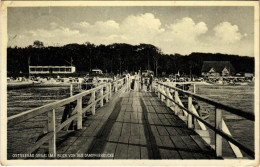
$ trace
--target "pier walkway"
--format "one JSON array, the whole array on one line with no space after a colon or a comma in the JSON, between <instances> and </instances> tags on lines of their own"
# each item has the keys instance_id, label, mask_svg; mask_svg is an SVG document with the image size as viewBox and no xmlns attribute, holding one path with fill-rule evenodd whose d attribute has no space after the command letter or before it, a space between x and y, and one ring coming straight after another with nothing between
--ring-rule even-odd
<instances>
[{"instance_id":1,"label":"pier walkway","mask_svg":"<svg viewBox=\"0 0 260 167\"><path fill-rule=\"evenodd\" d=\"M120 92L112 98L114 99L106 104L93 115L86 117L83 121L83 128L66 135L62 139L62 135L56 139L62 140L61 144L57 146L57 150L58 158L62 158L62 154L67 156L74 155L77 160L81 156L93 156L93 158L101 158L97 154L113 154L113 157L107 157L105 158L124 159L207 159L216 158L214 150L202 140L202 138L192 130L187 128L187 125L161 102L159 100L154 93L144 92Z\"/></svg>"}]
</instances>

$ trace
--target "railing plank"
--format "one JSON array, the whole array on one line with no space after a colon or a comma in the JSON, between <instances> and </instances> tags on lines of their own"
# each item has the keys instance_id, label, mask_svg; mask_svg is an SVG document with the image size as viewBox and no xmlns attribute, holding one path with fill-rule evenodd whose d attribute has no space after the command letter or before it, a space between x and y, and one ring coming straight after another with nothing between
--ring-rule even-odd
<instances>
[{"instance_id":1,"label":"railing plank","mask_svg":"<svg viewBox=\"0 0 260 167\"><path fill-rule=\"evenodd\" d=\"M96 91L92 92L91 99L93 105L92 106L92 115L95 115L96 102L95 101L95 92Z\"/></svg>"},{"instance_id":2,"label":"railing plank","mask_svg":"<svg viewBox=\"0 0 260 167\"><path fill-rule=\"evenodd\" d=\"M37 108L26 111L19 114L14 115L7 118L8 124L8 126L12 126L29 119L41 114L45 113L46 112L55 108L57 108L74 101L81 97L85 96L93 92L94 91L99 90L103 85L103 84L97 87L83 92L68 98L55 102L48 104L45 105Z\"/></svg>"},{"instance_id":3,"label":"railing plank","mask_svg":"<svg viewBox=\"0 0 260 167\"><path fill-rule=\"evenodd\" d=\"M13 116L8 117L7 119L8 123L8 126L12 126L29 119L53 109L64 105L74 101L78 98L74 96L60 101L48 104L34 109L29 110Z\"/></svg>"},{"instance_id":4,"label":"railing plank","mask_svg":"<svg viewBox=\"0 0 260 167\"><path fill-rule=\"evenodd\" d=\"M106 104L109 100L109 97L108 99L109 95L109 85L106 85L105 88L105 93L106 97L105 95Z\"/></svg>"},{"instance_id":5,"label":"railing plank","mask_svg":"<svg viewBox=\"0 0 260 167\"><path fill-rule=\"evenodd\" d=\"M180 105L177 101L177 103L173 100L168 97L165 98L168 98L177 105L180 109L184 110L190 114L191 114L198 120L211 129L216 133L220 135L228 141L232 143L249 155L249 156L254 158L255 156L255 155L254 151L250 149L243 144L242 144L235 139L231 136L228 134L227 134L221 130L216 129L216 128L198 116L191 112L186 108L182 105ZM159 93L162 94L162 92Z\"/></svg>"},{"instance_id":6,"label":"railing plank","mask_svg":"<svg viewBox=\"0 0 260 167\"><path fill-rule=\"evenodd\" d=\"M30 147L26 149L25 153L27 154L31 154L33 152L46 142L52 138L54 134L54 132L50 132L48 133L43 137L31 146Z\"/></svg>"},{"instance_id":7,"label":"railing plank","mask_svg":"<svg viewBox=\"0 0 260 167\"><path fill-rule=\"evenodd\" d=\"M73 115L77 114L77 105L69 115L71 117ZM67 127L66 125L63 130L68 131L68 130L70 126L68 123Z\"/></svg>"},{"instance_id":8,"label":"railing plank","mask_svg":"<svg viewBox=\"0 0 260 167\"><path fill-rule=\"evenodd\" d=\"M111 82L106 84L102 84L97 87L83 92L73 96L73 84L70 85L70 95L71 97L55 102L33 109L24 112L7 118L8 124L9 127L17 124L24 121L35 117L36 116L47 112L48 118L48 122L47 126L45 126L48 132L34 144L25 150L25 153L32 153L47 141L49 142L49 151L50 155L56 156L56 133L60 131L67 126L73 121L77 118L77 125L78 129L82 129L82 116L86 111L92 107L92 112L95 111L96 102L100 102L103 107L103 100L105 97L108 102L108 97L112 97L112 86ZM72 112L70 117L56 128L55 121L55 109L75 101L77 99L77 105ZM82 108L82 97L87 95L92 93L92 100L91 98L92 103L83 109ZM123 85L124 78L116 81L116 89ZM98 99L95 99L95 92L99 90L101 95ZM103 88L106 87L106 91L104 95Z\"/></svg>"},{"instance_id":9,"label":"railing plank","mask_svg":"<svg viewBox=\"0 0 260 167\"><path fill-rule=\"evenodd\" d=\"M243 155L238 147L233 144L232 143L228 141L229 144L233 152L237 158L242 158L243 156ZM223 118L222 120L222 128L223 132L224 132L229 135L232 136Z\"/></svg>"},{"instance_id":10,"label":"railing plank","mask_svg":"<svg viewBox=\"0 0 260 167\"><path fill-rule=\"evenodd\" d=\"M167 97L166 102L166 106L169 107L170 105L170 101ZM167 86L166 91L167 96L169 96L170 92L169 93L169 88Z\"/></svg>"},{"instance_id":11,"label":"railing plank","mask_svg":"<svg viewBox=\"0 0 260 167\"><path fill-rule=\"evenodd\" d=\"M75 111L74 114L71 116L59 126L56 128L56 130L57 128L56 133L58 132L63 128L69 125L70 123L76 119L77 119L77 115ZM95 99L94 103L89 104L88 106L82 109L82 114L83 114L93 106L94 104L98 102L101 98L100 98L96 100Z\"/></svg>"},{"instance_id":12,"label":"railing plank","mask_svg":"<svg viewBox=\"0 0 260 167\"><path fill-rule=\"evenodd\" d=\"M52 154L55 158L56 154L56 132L55 117L55 109L54 109L48 112L48 132L53 132L53 136L49 139L49 154Z\"/></svg>"},{"instance_id":13,"label":"railing plank","mask_svg":"<svg viewBox=\"0 0 260 167\"><path fill-rule=\"evenodd\" d=\"M56 128L56 133L63 129L63 128L67 126L73 121L77 118L77 114L75 114L70 117Z\"/></svg>"},{"instance_id":14,"label":"railing plank","mask_svg":"<svg viewBox=\"0 0 260 167\"><path fill-rule=\"evenodd\" d=\"M164 89L164 85L163 87L162 85L161 90L164 94L161 94L161 101L164 102L164 96L165 92Z\"/></svg>"},{"instance_id":15,"label":"railing plank","mask_svg":"<svg viewBox=\"0 0 260 167\"><path fill-rule=\"evenodd\" d=\"M102 97L100 101L100 107L103 107L104 102L103 97L103 86L100 90L100 97Z\"/></svg>"},{"instance_id":16,"label":"railing plank","mask_svg":"<svg viewBox=\"0 0 260 167\"><path fill-rule=\"evenodd\" d=\"M249 120L254 121L255 119L255 118L254 114L246 112L236 108L228 106L219 102L217 102L207 97L205 97L186 91L185 91L181 89L174 87L166 85L167 84L157 83L163 85L170 88L181 92L187 95L190 95L195 98L198 99L207 103L223 109L224 110L225 110L233 114L240 116Z\"/></svg>"},{"instance_id":17,"label":"railing plank","mask_svg":"<svg viewBox=\"0 0 260 167\"><path fill-rule=\"evenodd\" d=\"M178 100L178 91L174 91L175 107L174 108L176 116L178 113L178 104L177 106ZM160 93L160 92L159 91L159 93Z\"/></svg>"},{"instance_id":18,"label":"railing plank","mask_svg":"<svg viewBox=\"0 0 260 167\"><path fill-rule=\"evenodd\" d=\"M109 83L109 92L110 92L109 96L111 99L112 95L112 85L113 84Z\"/></svg>"},{"instance_id":19,"label":"railing plank","mask_svg":"<svg viewBox=\"0 0 260 167\"><path fill-rule=\"evenodd\" d=\"M255 154L254 151L248 148L247 147L236 140L231 136L225 133L224 132L217 129L214 129L216 128L198 116L194 115L196 114L191 113L194 117L200 121L208 127L220 135L227 140L234 144L241 149L250 156L254 158ZM177 104L180 108L187 111L188 112L190 112L186 108L178 104Z\"/></svg>"},{"instance_id":20,"label":"railing plank","mask_svg":"<svg viewBox=\"0 0 260 167\"><path fill-rule=\"evenodd\" d=\"M157 93L159 100L160 98L160 94L161 96L160 91L160 85L158 83L157 88Z\"/></svg>"},{"instance_id":21,"label":"railing plank","mask_svg":"<svg viewBox=\"0 0 260 167\"><path fill-rule=\"evenodd\" d=\"M222 155L222 136L219 134L215 133L215 145L216 155L217 157L221 157ZM216 108L215 117L215 123L216 129L220 130L221 132L222 130L222 110L218 108Z\"/></svg>"},{"instance_id":22,"label":"railing plank","mask_svg":"<svg viewBox=\"0 0 260 167\"><path fill-rule=\"evenodd\" d=\"M70 83L70 95L72 98L73 94L73 85L74 84Z\"/></svg>"},{"instance_id":23,"label":"railing plank","mask_svg":"<svg viewBox=\"0 0 260 167\"><path fill-rule=\"evenodd\" d=\"M177 95L176 99L177 97L177 103L181 105L183 108L184 106L178 95ZM188 116L188 113L184 110L182 110L185 116Z\"/></svg>"},{"instance_id":24,"label":"railing plank","mask_svg":"<svg viewBox=\"0 0 260 167\"><path fill-rule=\"evenodd\" d=\"M118 90L118 81L116 81L115 84L114 88L115 86L115 92L119 91Z\"/></svg>"},{"instance_id":25,"label":"railing plank","mask_svg":"<svg viewBox=\"0 0 260 167\"><path fill-rule=\"evenodd\" d=\"M197 120L199 125L202 131L203 130L207 130L206 126L201 122L202 121ZM196 116L200 116L199 115L197 111L193 105L192 106L192 111Z\"/></svg>"},{"instance_id":26,"label":"railing plank","mask_svg":"<svg viewBox=\"0 0 260 167\"><path fill-rule=\"evenodd\" d=\"M79 97L77 100L77 107L76 105L77 111L77 129L82 129L82 97Z\"/></svg>"},{"instance_id":27,"label":"railing plank","mask_svg":"<svg viewBox=\"0 0 260 167\"><path fill-rule=\"evenodd\" d=\"M193 128L193 122L192 115L190 114L188 114L188 128ZM192 111L192 98L190 95L188 98L188 109L191 113Z\"/></svg>"}]
</instances>

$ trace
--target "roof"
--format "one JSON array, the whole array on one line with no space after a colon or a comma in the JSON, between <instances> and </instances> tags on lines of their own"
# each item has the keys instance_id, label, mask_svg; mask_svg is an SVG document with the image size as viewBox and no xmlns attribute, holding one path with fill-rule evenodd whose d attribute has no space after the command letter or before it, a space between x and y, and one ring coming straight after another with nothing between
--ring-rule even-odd
<instances>
[{"instance_id":1,"label":"roof","mask_svg":"<svg viewBox=\"0 0 260 167\"><path fill-rule=\"evenodd\" d=\"M215 72L221 73L225 67L229 70L230 70L231 73L235 73L235 70L231 63L228 61L203 61L203 64L201 72L209 72L211 68L214 68Z\"/></svg>"}]
</instances>

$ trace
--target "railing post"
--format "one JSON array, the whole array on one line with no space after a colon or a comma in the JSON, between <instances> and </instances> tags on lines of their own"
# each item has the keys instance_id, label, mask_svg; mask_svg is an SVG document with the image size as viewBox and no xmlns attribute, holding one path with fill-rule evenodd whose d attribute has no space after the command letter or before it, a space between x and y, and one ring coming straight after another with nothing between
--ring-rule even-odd
<instances>
[{"instance_id":1,"label":"railing post","mask_svg":"<svg viewBox=\"0 0 260 167\"><path fill-rule=\"evenodd\" d=\"M48 112L48 132L53 132L53 136L49 141L49 154L52 155L54 156L52 157L56 157L56 130L55 125L56 127L55 122L55 109L54 109Z\"/></svg>"},{"instance_id":2,"label":"railing post","mask_svg":"<svg viewBox=\"0 0 260 167\"><path fill-rule=\"evenodd\" d=\"M108 99L109 95L109 84L106 84L105 89L106 87L105 93L105 97L106 103L109 101L109 97Z\"/></svg>"},{"instance_id":3,"label":"railing post","mask_svg":"<svg viewBox=\"0 0 260 167\"><path fill-rule=\"evenodd\" d=\"M157 87L158 98L160 99L160 84L158 82Z\"/></svg>"},{"instance_id":4,"label":"railing post","mask_svg":"<svg viewBox=\"0 0 260 167\"><path fill-rule=\"evenodd\" d=\"M73 85L74 84L70 83L70 96L73 96Z\"/></svg>"},{"instance_id":5,"label":"railing post","mask_svg":"<svg viewBox=\"0 0 260 167\"><path fill-rule=\"evenodd\" d=\"M82 97L79 97L77 100L77 129L82 129Z\"/></svg>"},{"instance_id":6,"label":"railing post","mask_svg":"<svg viewBox=\"0 0 260 167\"><path fill-rule=\"evenodd\" d=\"M129 76L127 74L126 85L126 89L128 93L129 90Z\"/></svg>"},{"instance_id":7,"label":"railing post","mask_svg":"<svg viewBox=\"0 0 260 167\"><path fill-rule=\"evenodd\" d=\"M161 93L160 94L160 100L163 101L163 93L162 95L163 91L162 92L163 88L163 85L160 85L159 89Z\"/></svg>"},{"instance_id":8,"label":"railing post","mask_svg":"<svg viewBox=\"0 0 260 167\"><path fill-rule=\"evenodd\" d=\"M109 95L111 99L112 96L112 85L113 84L109 83L109 90L110 94Z\"/></svg>"},{"instance_id":9,"label":"railing post","mask_svg":"<svg viewBox=\"0 0 260 167\"><path fill-rule=\"evenodd\" d=\"M92 115L95 115L95 110L96 106L95 99L96 101L95 96L95 91L93 91L91 95L91 99L93 104L92 107Z\"/></svg>"},{"instance_id":10,"label":"railing post","mask_svg":"<svg viewBox=\"0 0 260 167\"><path fill-rule=\"evenodd\" d=\"M174 109L176 116L178 113L178 105L177 107L178 101L178 92L176 89L174 92L174 96L175 100L174 98L175 102L175 106Z\"/></svg>"},{"instance_id":11,"label":"railing post","mask_svg":"<svg viewBox=\"0 0 260 167\"><path fill-rule=\"evenodd\" d=\"M115 92L119 91L118 90L118 86L117 82L119 81L116 81L115 84Z\"/></svg>"},{"instance_id":12,"label":"railing post","mask_svg":"<svg viewBox=\"0 0 260 167\"><path fill-rule=\"evenodd\" d=\"M170 91L169 87L166 87L166 96L167 94L166 101L166 106L169 107L170 105L170 101L169 99L170 95L169 97Z\"/></svg>"},{"instance_id":13,"label":"railing post","mask_svg":"<svg viewBox=\"0 0 260 167\"><path fill-rule=\"evenodd\" d=\"M189 112L188 115L188 128L193 128L193 117ZM190 95L188 98L188 109L191 113L192 111L192 98Z\"/></svg>"},{"instance_id":14,"label":"railing post","mask_svg":"<svg viewBox=\"0 0 260 167\"><path fill-rule=\"evenodd\" d=\"M128 91L130 91L130 86L131 82L130 81L130 75L128 75Z\"/></svg>"},{"instance_id":15,"label":"railing post","mask_svg":"<svg viewBox=\"0 0 260 167\"><path fill-rule=\"evenodd\" d=\"M125 81L126 89L126 93L128 90L128 77L126 75Z\"/></svg>"},{"instance_id":16,"label":"railing post","mask_svg":"<svg viewBox=\"0 0 260 167\"><path fill-rule=\"evenodd\" d=\"M100 95L101 99L100 102L100 106L103 107L103 102L104 98L103 95L103 91L104 87L102 86L101 85L100 91Z\"/></svg>"},{"instance_id":17,"label":"railing post","mask_svg":"<svg viewBox=\"0 0 260 167\"><path fill-rule=\"evenodd\" d=\"M165 95L161 94L161 99L162 103L164 100L164 96ZM161 89L162 94L163 93L164 87L162 84Z\"/></svg>"},{"instance_id":18,"label":"railing post","mask_svg":"<svg viewBox=\"0 0 260 167\"><path fill-rule=\"evenodd\" d=\"M193 93L196 94L196 84L194 82L193 87Z\"/></svg>"},{"instance_id":19,"label":"railing post","mask_svg":"<svg viewBox=\"0 0 260 167\"><path fill-rule=\"evenodd\" d=\"M216 155L217 157L221 157L222 155L222 136L216 133L215 134L215 147ZM218 108L216 108L215 115L215 123L216 129L223 131L222 130L222 110Z\"/></svg>"}]
</instances>

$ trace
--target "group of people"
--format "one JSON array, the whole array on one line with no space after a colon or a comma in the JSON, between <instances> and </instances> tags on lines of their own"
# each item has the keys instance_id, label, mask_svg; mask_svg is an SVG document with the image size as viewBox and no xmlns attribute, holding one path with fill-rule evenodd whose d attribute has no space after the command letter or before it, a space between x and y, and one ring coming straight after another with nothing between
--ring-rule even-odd
<instances>
[{"instance_id":1,"label":"group of people","mask_svg":"<svg viewBox=\"0 0 260 167\"><path fill-rule=\"evenodd\" d=\"M139 73L134 75L134 76L131 77L131 87L130 85L131 90L136 91L146 91L151 92L152 90L153 74L151 74L147 77L145 77L141 74L140 70ZM145 87L146 85L146 90L144 89Z\"/></svg>"}]
</instances>

